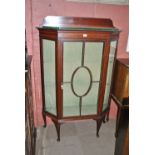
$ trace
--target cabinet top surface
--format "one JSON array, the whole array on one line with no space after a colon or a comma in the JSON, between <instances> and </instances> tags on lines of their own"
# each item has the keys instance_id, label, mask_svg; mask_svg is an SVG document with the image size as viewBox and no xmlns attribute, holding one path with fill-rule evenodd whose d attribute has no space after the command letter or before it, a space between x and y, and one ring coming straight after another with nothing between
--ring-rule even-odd
<instances>
[{"instance_id":1,"label":"cabinet top surface","mask_svg":"<svg viewBox=\"0 0 155 155\"><path fill-rule=\"evenodd\" d=\"M111 31L119 31L115 26L114 28L113 23L111 19L103 18L95 18L77 17L72 17L54 16L48 16L44 18L43 21L42 25L37 29L46 29L63 30L88 30Z\"/></svg>"}]
</instances>

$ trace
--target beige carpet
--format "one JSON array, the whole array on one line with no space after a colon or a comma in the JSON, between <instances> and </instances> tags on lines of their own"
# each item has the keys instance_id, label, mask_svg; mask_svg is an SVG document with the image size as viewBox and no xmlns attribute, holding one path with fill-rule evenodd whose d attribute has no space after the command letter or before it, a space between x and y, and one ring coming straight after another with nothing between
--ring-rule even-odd
<instances>
[{"instance_id":1,"label":"beige carpet","mask_svg":"<svg viewBox=\"0 0 155 155\"><path fill-rule=\"evenodd\" d=\"M96 122L92 120L83 120L85 121L81 121L68 123L61 125L61 138L60 142L57 142L57 137L55 127L53 124L48 126L45 128L41 127L37 129L36 150L36 155L114 155L115 139L114 135L115 129L115 120L108 120L110 121L102 125L100 131L100 136L98 139L96 136Z\"/></svg>"}]
</instances>

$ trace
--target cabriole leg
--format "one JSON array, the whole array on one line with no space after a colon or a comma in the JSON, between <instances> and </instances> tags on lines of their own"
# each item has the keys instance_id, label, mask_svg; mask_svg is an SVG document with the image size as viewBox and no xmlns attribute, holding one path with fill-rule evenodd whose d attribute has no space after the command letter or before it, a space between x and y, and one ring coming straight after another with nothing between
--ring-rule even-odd
<instances>
[{"instance_id":1,"label":"cabriole leg","mask_svg":"<svg viewBox=\"0 0 155 155\"><path fill-rule=\"evenodd\" d=\"M105 118L106 120L106 115L104 116L102 121L103 121L104 124L106 122Z\"/></svg>"},{"instance_id":2,"label":"cabriole leg","mask_svg":"<svg viewBox=\"0 0 155 155\"><path fill-rule=\"evenodd\" d=\"M44 123L43 127L45 128L47 124L46 120L46 116L45 112L42 112L42 116L43 116Z\"/></svg>"},{"instance_id":3,"label":"cabriole leg","mask_svg":"<svg viewBox=\"0 0 155 155\"><path fill-rule=\"evenodd\" d=\"M99 131L102 123L102 119L97 119L96 121L97 125L97 129L96 136L99 137Z\"/></svg>"},{"instance_id":4,"label":"cabriole leg","mask_svg":"<svg viewBox=\"0 0 155 155\"><path fill-rule=\"evenodd\" d=\"M110 121L109 120L110 109L109 109L106 115L106 121Z\"/></svg>"},{"instance_id":5,"label":"cabriole leg","mask_svg":"<svg viewBox=\"0 0 155 155\"><path fill-rule=\"evenodd\" d=\"M57 141L60 141L60 125L61 125L58 121L54 121L53 119L53 122L55 126L57 134Z\"/></svg>"}]
</instances>

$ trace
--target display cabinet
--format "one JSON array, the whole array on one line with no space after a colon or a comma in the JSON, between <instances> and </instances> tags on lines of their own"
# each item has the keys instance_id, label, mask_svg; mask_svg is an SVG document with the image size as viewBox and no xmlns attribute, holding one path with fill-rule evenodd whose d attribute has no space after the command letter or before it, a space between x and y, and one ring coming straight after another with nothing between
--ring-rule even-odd
<instances>
[{"instance_id":1,"label":"display cabinet","mask_svg":"<svg viewBox=\"0 0 155 155\"><path fill-rule=\"evenodd\" d=\"M43 19L43 23L39 28L38 26L40 41L40 50L41 70L42 88L43 108L42 112L45 126L46 126L46 114L50 117L54 123L58 134L58 142L60 139L60 125L65 122L72 120L87 119L94 119L97 123L97 136L99 136L99 130L103 121L108 120L107 116L109 109L109 96L111 89L111 85L113 70L117 49L118 40L120 31L113 26L112 20L108 19L92 18L68 17L49 16Z\"/></svg>"}]
</instances>

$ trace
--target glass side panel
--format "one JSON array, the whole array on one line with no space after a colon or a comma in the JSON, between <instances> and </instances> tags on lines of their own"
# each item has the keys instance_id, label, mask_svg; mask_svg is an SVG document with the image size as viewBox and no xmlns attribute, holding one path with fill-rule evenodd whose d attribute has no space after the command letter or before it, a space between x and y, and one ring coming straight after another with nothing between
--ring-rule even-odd
<instances>
[{"instance_id":1,"label":"glass side panel","mask_svg":"<svg viewBox=\"0 0 155 155\"><path fill-rule=\"evenodd\" d=\"M63 115L66 116L78 116L80 115L79 102L79 97L75 96L72 91L71 88L70 83L68 84L64 84L63 87Z\"/></svg>"},{"instance_id":2,"label":"glass side panel","mask_svg":"<svg viewBox=\"0 0 155 155\"><path fill-rule=\"evenodd\" d=\"M84 115L97 114L98 97L98 95L99 83L94 83L93 82L92 87L89 93L87 94L89 95L84 96L82 99L82 109L81 114Z\"/></svg>"},{"instance_id":3,"label":"glass side panel","mask_svg":"<svg viewBox=\"0 0 155 155\"><path fill-rule=\"evenodd\" d=\"M55 41L53 41L44 39L42 40L43 48L43 61L44 77L44 85L45 103L45 107L46 111L47 111L55 115L56 115L56 87L55 82L56 84L55 73Z\"/></svg>"},{"instance_id":4,"label":"glass side panel","mask_svg":"<svg viewBox=\"0 0 155 155\"><path fill-rule=\"evenodd\" d=\"M110 46L110 52L109 57L108 68L107 72L106 85L104 98L103 109L104 111L106 109L108 105L109 93L110 93L111 81L112 77L113 65L115 53L116 51L117 41L111 41Z\"/></svg>"},{"instance_id":5,"label":"glass side panel","mask_svg":"<svg viewBox=\"0 0 155 155\"><path fill-rule=\"evenodd\" d=\"M63 82L71 81L71 78L72 74L77 67L81 65L82 53L82 42L64 42L63 53Z\"/></svg>"},{"instance_id":6,"label":"glass side panel","mask_svg":"<svg viewBox=\"0 0 155 155\"><path fill-rule=\"evenodd\" d=\"M102 60L103 43L104 42L86 42L85 45L85 50L84 65L88 67L91 70L93 78L93 81L99 81L100 79L101 66Z\"/></svg>"}]
</instances>

